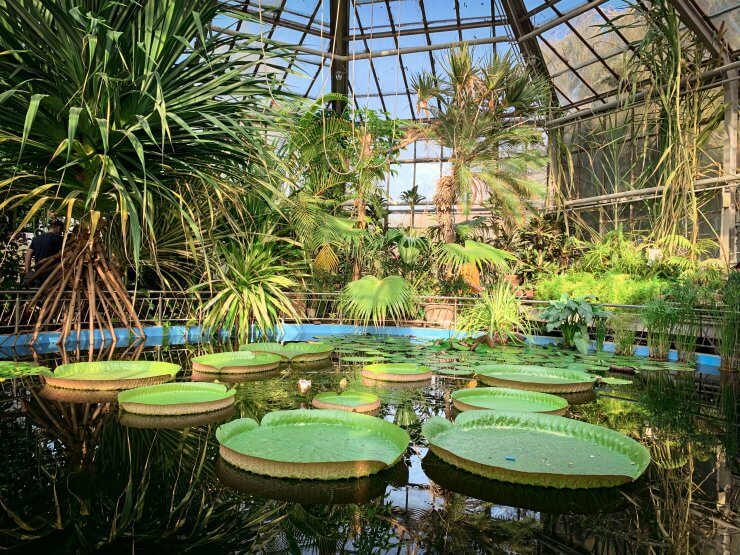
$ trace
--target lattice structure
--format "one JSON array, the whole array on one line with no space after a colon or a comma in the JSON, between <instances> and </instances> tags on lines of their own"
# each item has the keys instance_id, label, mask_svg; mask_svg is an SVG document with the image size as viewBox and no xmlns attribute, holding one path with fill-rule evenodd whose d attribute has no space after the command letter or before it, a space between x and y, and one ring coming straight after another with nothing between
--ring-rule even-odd
<instances>
[{"instance_id":1,"label":"lattice structure","mask_svg":"<svg viewBox=\"0 0 740 555\"><path fill-rule=\"evenodd\" d=\"M621 106L619 81L625 56L634 52L645 31L638 25L629 28L612 24L630 19L632 4L621 0L482 0L476 2L424 0L234 0L231 4L252 18L248 20L224 20L214 31L230 33L237 42L243 32L283 45L297 54L295 61L285 66L284 71L265 75L277 86L313 99L329 92L345 93L354 104L384 111L397 118L417 119L417 95L410 85L412 75L421 71L438 73L445 49L464 42L474 45L477 58L508 50L527 60L534 70L549 78L557 108L548 126L551 135L557 131L576 154L569 187L562 178L549 180L551 188L561 191L566 211L583 213L583 218L599 232L619 224L639 230L650 205L641 201L661 194L655 190L635 191L628 171L618 179L608 171L603 155L592 161L579 140L612 117ZM696 188L707 189L703 235L716 235L733 260L737 255L736 224L738 144L737 101L740 42L740 6L731 0L670 0L686 28L692 31L708 51L707 72L701 77L704 87L717 87L726 106L725 118L706 160L708 171L702 176ZM407 206L397 206L401 192L416 184L427 200L419 206L421 226L435 221L430 206L436 180L446 169L446 155L438 145L417 141L403 151L394 175L388 177L387 190L393 213L408 213Z\"/></svg>"}]
</instances>

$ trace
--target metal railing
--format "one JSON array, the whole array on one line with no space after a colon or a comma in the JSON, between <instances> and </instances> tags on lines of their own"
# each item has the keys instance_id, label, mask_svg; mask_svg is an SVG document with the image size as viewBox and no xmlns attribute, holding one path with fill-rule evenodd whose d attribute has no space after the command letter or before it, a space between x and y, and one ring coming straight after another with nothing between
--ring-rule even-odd
<instances>
[{"instance_id":1,"label":"metal railing","mask_svg":"<svg viewBox=\"0 0 740 555\"><path fill-rule=\"evenodd\" d=\"M159 291L139 290L131 293L135 310L144 326L179 325L195 326L202 322L203 306L212 296L207 293L196 293L181 291ZM476 302L476 297L450 296L422 296L415 313L396 325L455 329L462 312ZM28 333L34 330L36 309L30 302L36 291L32 290L0 291L0 334L11 334ZM289 294L303 323L355 323L342 314L339 304L339 292L302 292ZM65 302L63 298L57 313L42 331L55 331L59 326L55 323L62 321ZM546 305L547 301L522 299L523 305L528 308L533 318L537 318L536 308ZM644 307L639 305L604 305L608 310L638 312ZM704 325L711 325L717 312L709 309L698 309ZM87 317L83 309L83 321ZM286 318L285 323L294 321ZM125 326L119 322L120 327Z\"/></svg>"}]
</instances>

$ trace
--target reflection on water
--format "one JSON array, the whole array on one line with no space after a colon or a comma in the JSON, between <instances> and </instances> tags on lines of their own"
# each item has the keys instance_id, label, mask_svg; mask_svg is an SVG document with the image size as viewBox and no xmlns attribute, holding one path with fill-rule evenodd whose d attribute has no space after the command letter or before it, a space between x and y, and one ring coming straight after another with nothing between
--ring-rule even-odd
<instances>
[{"instance_id":1,"label":"reflection on water","mask_svg":"<svg viewBox=\"0 0 740 555\"><path fill-rule=\"evenodd\" d=\"M721 553L740 553L738 466L738 375L698 380L694 376L657 374L628 386L600 389L598 394L571 399L571 417L619 430L648 446L654 461L643 478L628 488L569 491L492 482L451 467L430 454L421 435L421 424L432 415L454 416L448 399L452 390L473 385L470 378L440 377L411 388L362 382L360 364L344 363L340 357L382 352L390 360L417 357L442 367L471 363L466 353L430 353L399 337L388 341L364 337L342 341L342 350L329 365L290 366L236 383L235 414L259 419L274 410L308 407L314 394L324 391L361 390L377 392L383 403L378 415L407 429L413 442L402 463L374 477L332 484L261 477L236 470L219 459L214 432L220 420L234 418L233 414L200 415L193 421L132 421L108 398L67 398L42 386L38 377L2 381L0 516L1 545L36 552L72 552L106 549L115 551L139 549L333 553L339 552L464 553L472 552ZM190 345L96 351L91 358L147 358L180 363L189 372L188 359L205 352L234 346ZM60 361L90 360L90 352L37 356L37 362L53 367ZM311 389L298 388L298 380L311 380Z\"/></svg>"}]
</instances>

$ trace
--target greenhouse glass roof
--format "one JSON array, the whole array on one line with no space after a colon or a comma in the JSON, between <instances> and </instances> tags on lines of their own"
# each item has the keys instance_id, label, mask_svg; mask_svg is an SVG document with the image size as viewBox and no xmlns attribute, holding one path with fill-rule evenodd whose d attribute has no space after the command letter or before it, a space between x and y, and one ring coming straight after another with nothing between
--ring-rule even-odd
<instances>
[{"instance_id":1,"label":"greenhouse glass roof","mask_svg":"<svg viewBox=\"0 0 740 555\"><path fill-rule=\"evenodd\" d=\"M424 71L438 72L443 52L450 45L464 41L474 45L476 56L483 57L509 50L528 59L534 68L549 76L558 105L566 112L605 104L616 94L620 64L644 33L638 25L627 27L631 10L628 2L613 0L584 2L580 0L396 0L321 0L233 0L232 5L250 16L249 20L223 19L218 30L231 33L236 31L261 36L296 52L296 58L277 79L279 86L301 95L315 98L337 89L337 83L347 80L343 89L357 106L367 106L402 119L416 119L416 96L410 85L413 74ZM674 0L674 5L688 26L728 63L737 60L740 49L740 4L731 0ZM619 28L609 25L619 20ZM332 52L336 63L332 71Z\"/></svg>"}]
</instances>

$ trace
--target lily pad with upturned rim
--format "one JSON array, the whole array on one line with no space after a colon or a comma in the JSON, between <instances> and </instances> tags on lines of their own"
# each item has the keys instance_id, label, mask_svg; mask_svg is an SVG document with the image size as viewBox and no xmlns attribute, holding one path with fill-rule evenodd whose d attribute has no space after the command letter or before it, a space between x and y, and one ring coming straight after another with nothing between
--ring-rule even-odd
<instances>
[{"instance_id":1,"label":"lily pad with upturned rim","mask_svg":"<svg viewBox=\"0 0 740 555\"><path fill-rule=\"evenodd\" d=\"M373 364L365 366L362 371L362 376L369 379L381 381L404 382L416 382L428 380L432 377L433 373L431 368L422 365L410 363L388 363L386 364Z\"/></svg>"},{"instance_id":2,"label":"lily pad with upturned rim","mask_svg":"<svg viewBox=\"0 0 740 555\"><path fill-rule=\"evenodd\" d=\"M232 405L222 409L203 413L165 416L157 415L148 415L136 414L128 412L122 412L119 418L119 423L124 426L133 428L148 429L183 429L193 427L211 425L230 420L237 413L233 405Z\"/></svg>"},{"instance_id":3,"label":"lily pad with upturned rim","mask_svg":"<svg viewBox=\"0 0 740 555\"><path fill-rule=\"evenodd\" d=\"M282 344L275 342L269 342L267 343L253 343L240 346L240 351L247 351L265 353L270 353L278 355L284 360L294 362L311 362L330 358L334 350L333 346L326 343L310 342L295 342Z\"/></svg>"},{"instance_id":4,"label":"lily pad with upturned rim","mask_svg":"<svg viewBox=\"0 0 740 555\"><path fill-rule=\"evenodd\" d=\"M478 379L487 385L499 387L504 387L549 393L573 393L587 391L593 388L598 378L597 376L578 371L565 369L525 365L502 365L487 365L484 369L478 368L476 375Z\"/></svg>"},{"instance_id":5,"label":"lily pad with upturned rim","mask_svg":"<svg viewBox=\"0 0 740 555\"><path fill-rule=\"evenodd\" d=\"M331 391L317 394L312 400L312 404L315 408L324 410L328 409L341 410L353 412L366 413L373 412L380 408L381 404L380 399L377 395L367 392L349 391L338 393Z\"/></svg>"},{"instance_id":6,"label":"lily pad with upturned rim","mask_svg":"<svg viewBox=\"0 0 740 555\"><path fill-rule=\"evenodd\" d=\"M393 466L401 457L410 442L408 434L396 425L376 417L340 410L314 410L299 409L273 412L266 415L260 424L249 418L242 418L223 425L217 429L216 436L221 445L220 454L225 461L239 468L259 474L282 478L333 480L367 476Z\"/></svg>"},{"instance_id":7,"label":"lily pad with upturned rim","mask_svg":"<svg viewBox=\"0 0 740 555\"><path fill-rule=\"evenodd\" d=\"M223 384L194 382L163 384L138 388L118 393L118 403L126 412L144 415L167 416L194 414L224 409L234 404L234 390L229 390Z\"/></svg>"},{"instance_id":8,"label":"lily pad with upturned rim","mask_svg":"<svg viewBox=\"0 0 740 555\"><path fill-rule=\"evenodd\" d=\"M472 388L456 390L451 395L453 406L461 411L476 410L492 410L515 411L562 415L566 413L569 405L567 401L561 397L549 394L515 389L503 388L483 387L485 388Z\"/></svg>"},{"instance_id":9,"label":"lily pad with upturned rim","mask_svg":"<svg viewBox=\"0 0 740 555\"><path fill-rule=\"evenodd\" d=\"M192 359L192 367L195 372L218 374L216 373L246 374L256 372L264 372L276 369L280 364L282 359L279 355L270 353L260 353L248 351L238 351L234 352L225 352L203 355Z\"/></svg>"},{"instance_id":10,"label":"lily pad with upturned rim","mask_svg":"<svg viewBox=\"0 0 740 555\"><path fill-rule=\"evenodd\" d=\"M432 417L423 424L422 431L433 453L446 462L483 477L515 483L573 489L617 486L634 481L645 471L650 462L650 453L643 445L614 430L558 416L532 413L476 410L460 414L454 424L441 417Z\"/></svg>"},{"instance_id":11,"label":"lily pad with upturned rim","mask_svg":"<svg viewBox=\"0 0 740 555\"><path fill-rule=\"evenodd\" d=\"M58 388L91 391L103 391L122 390L168 382L181 370L179 365L170 363L153 361L105 361L101 362L83 362L64 364L57 367L54 372L45 376L47 385Z\"/></svg>"}]
</instances>

